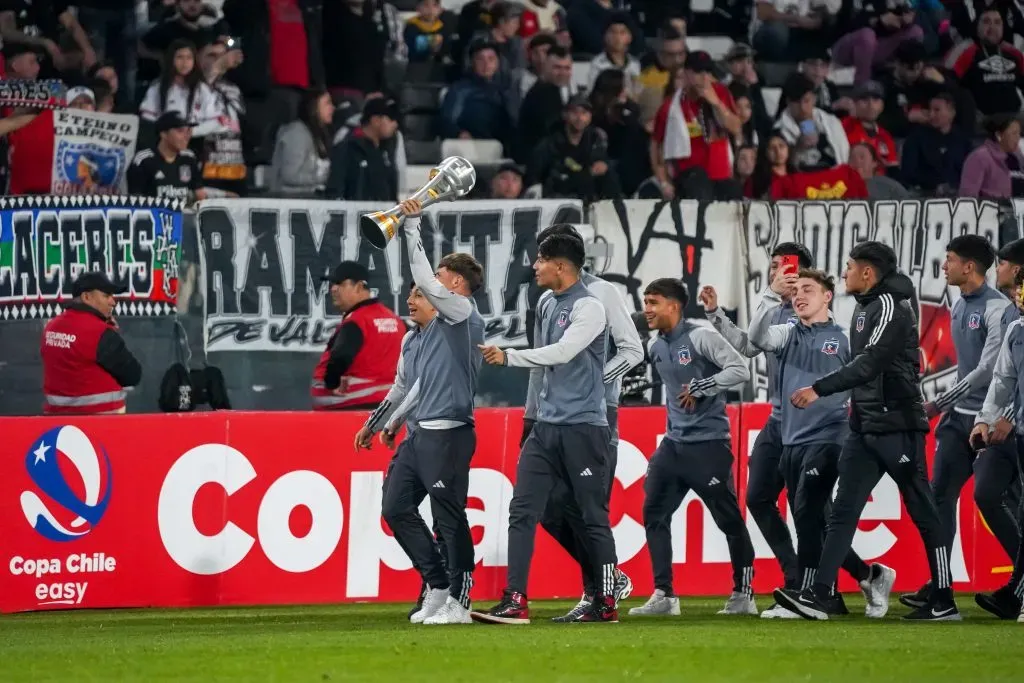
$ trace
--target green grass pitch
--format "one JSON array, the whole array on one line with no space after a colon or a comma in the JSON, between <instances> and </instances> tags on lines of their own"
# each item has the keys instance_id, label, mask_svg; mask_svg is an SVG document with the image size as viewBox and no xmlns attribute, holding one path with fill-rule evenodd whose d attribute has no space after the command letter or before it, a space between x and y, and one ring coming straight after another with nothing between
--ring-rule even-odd
<instances>
[{"instance_id":1,"label":"green grass pitch","mask_svg":"<svg viewBox=\"0 0 1024 683\"><path fill-rule=\"evenodd\" d=\"M970 595L959 596L965 622L910 624L897 620L906 610L896 603L885 621L869 621L862 616L863 601L847 599L854 616L826 623L717 616L722 599L684 599L682 617L623 618L618 625L564 625L548 621L566 610L571 603L534 602L529 626L413 626L404 620L408 605L356 605L223 609L88 611L0 616L0 681L340 681L592 681L824 681L985 683L1024 680L1024 624L998 621L975 607ZM624 602L622 615L641 598ZM767 607L770 599L761 596L759 607Z\"/></svg>"}]
</instances>

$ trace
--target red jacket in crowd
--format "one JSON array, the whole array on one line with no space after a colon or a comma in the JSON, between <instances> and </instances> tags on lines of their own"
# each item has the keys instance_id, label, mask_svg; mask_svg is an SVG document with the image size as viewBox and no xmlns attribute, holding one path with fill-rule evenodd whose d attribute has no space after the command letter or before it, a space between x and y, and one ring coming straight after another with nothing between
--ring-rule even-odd
<instances>
[{"instance_id":1,"label":"red jacket in crowd","mask_svg":"<svg viewBox=\"0 0 1024 683\"><path fill-rule=\"evenodd\" d=\"M775 178L771 186L771 198L777 200L824 200L847 199L866 199L868 195L867 187L862 177L850 165L844 164L827 170L811 172L795 173Z\"/></svg>"},{"instance_id":2,"label":"red jacket in crowd","mask_svg":"<svg viewBox=\"0 0 1024 683\"><path fill-rule=\"evenodd\" d=\"M313 409L324 410L374 406L382 401L390 390L396 375L402 340L406 331L404 321L376 299L367 299L348 311L330 339L314 371L311 393Z\"/></svg>"},{"instance_id":3,"label":"red jacket in crowd","mask_svg":"<svg viewBox=\"0 0 1024 683\"><path fill-rule=\"evenodd\" d=\"M850 116L843 119L842 123L851 147L864 142L874 148L877 158L882 162L878 170L878 174L885 174L884 167L895 166L899 164L898 152L895 141L889 132L876 123L875 131L869 131L858 118Z\"/></svg>"}]
</instances>

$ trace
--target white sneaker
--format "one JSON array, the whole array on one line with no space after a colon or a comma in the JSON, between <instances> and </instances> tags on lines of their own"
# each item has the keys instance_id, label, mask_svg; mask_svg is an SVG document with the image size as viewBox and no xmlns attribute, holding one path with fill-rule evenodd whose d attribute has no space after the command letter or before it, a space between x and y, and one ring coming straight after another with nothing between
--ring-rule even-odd
<instances>
[{"instance_id":1,"label":"white sneaker","mask_svg":"<svg viewBox=\"0 0 1024 683\"><path fill-rule=\"evenodd\" d=\"M877 566L880 570L877 577L858 582L866 601L865 614L868 618L880 619L886 616L889 609L890 594L896 578L896 570L876 562L873 567Z\"/></svg>"},{"instance_id":2,"label":"white sneaker","mask_svg":"<svg viewBox=\"0 0 1024 683\"><path fill-rule=\"evenodd\" d=\"M662 589L656 589L654 593L643 606L630 608L628 614L631 616L643 616L666 615L676 616L680 615L680 606L678 597L668 597Z\"/></svg>"},{"instance_id":3,"label":"white sneaker","mask_svg":"<svg viewBox=\"0 0 1024 683\"><path fill-rule=\"evenodd\" d=\"M772 607L761 612L760 617L764 619L801 619L800 615L799 615L784 607L776 603Z\"/></svg>"},{"instance_id":4,"label":"white sneaker","mask_svg":"<svg viewBox=\"0 0 1024 683\"><path fill-rule=\"evenodd\" d=\"M744 593L733 592L728 599L724 608L716 613L720 615L750 615L757 616L758 612L753 597Z\"/></svg>"},{"instance_id":5,"label":"white sneaker","mask_svg":"<svg viewBox=\"0 0 1024 683\"><path fill-rule=\"evenodd\" d=\"M427 592L420 610L413 614L410 618L410 622L416 624L422 623L428 618L437 613L446 603L450 593L448 588L440 589L430 588Z\"/></svg>"},{"instance_id":6,"label":"white sneaker","mask_svg":"<svg viewBox=\"0 0 1024 683\"><path fill-rule=\"evenodd\" d=\"M423 621L424 625L457 624L473 624L469 609L465 608L461 603L449 595L443 606L434 614Z\"/></svg>"}]
</instances>

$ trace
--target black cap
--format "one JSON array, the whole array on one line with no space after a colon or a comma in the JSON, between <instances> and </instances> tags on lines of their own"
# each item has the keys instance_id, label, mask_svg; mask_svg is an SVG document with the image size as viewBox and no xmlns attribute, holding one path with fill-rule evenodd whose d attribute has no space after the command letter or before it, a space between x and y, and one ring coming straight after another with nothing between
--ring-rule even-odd
<instances>
[{"instance_id":1,"label":"black cap","mask_svg":"<svg viewBox=\"0 0 1024 683\"><path fill-rule=\"evenodd\" d=\"M819 61L830 62L831 56L829 48L820 43L818 44L808 45L804 57L802 61L806 62L813 61Z\"/></svg>"},{"instance_id":2,"label":"black cap","mask_svg":"<svg viewBox=\"0 0 1024 683\"><path fill-rule=\"evenodd\" d=\"M697 73L712 73L714 70L714 61L708 53L704 51L696 51L688 53L686 57L684 68Z\"/></svg>"},{"instance_id":3,"label":"black cap","mask_svg":"<svg viewBox=\"0 0 1024 683\"><path fill-rule=\"evenodd\" d=\"M155 125L157 133L162 133L170 130L182 128L190 128L196 125L186 120L178 111L167 111L158 118Z\"/></svg>"},{"instance_id":4,"label":"black cap","mask_svg":"<svg viewBox=\"0 0 1024 683\"><path fill-rule=\"evenodd\" d=\"M911 66L925 62L927 58L927 53L926 48L922 42L915 40L911 40L900 43L894 54L894 58L896 62L904 65Z\"/></svg>"},{"instance_id":5,"label":"black cap","mask_svg":"<svg viewBox=\"0 0 1024 683\"><path fill-rule=\"evenodd\" d=\"M510 171L515 173L522 177L525 177L525 171L521 166L512 161L508 161L501 164L495 171L495 175L497 175L507 171Z\"/></svg>"},{"instance_id":6,"label":"black cap","mask_svg":"<svg viewBox=\"0 0 1024 683\"><path fill-rule=\"evenodd\" d=\"M1017 265L1024 265L1024 239L1019 239L1008 243L1001 248L997 253L998 257L1001 261L1007 261Z\"/></svg>"},{"instance_id":7,"label":"black cap","mask_svg":"<svg viewBox=\"0 0 1024 683\"><path fill-rule=\"evenodd\" d=\"M608 17L605 23L604 28L606 32L611 26L618 25L623 25L632 32L633 26L631 16L628 12L622 11L613 11Z\"/></svg>"},{"instance_id":8,"label":"black cap","mask_svg":"<svg viewBox=\"0 0 1024 683\"><path fill-rule=\"evenodd\" d=\"M567 110L578 107L583 108L589 111L592 111L592 106L588 98L582 94L576 94L569 98L565 105L565 109Z\"/></svg>"},{"instance_id":9,"label":"black cap","mask_svg":"<svg viewBox=\"0 0 1024 683\"><path fill-rule=\"evenodd\" d=\"M877 81L869 80L855 87L852 93L853 100L873 99L884 99L884 87Z\"/></svg>"},{"instance_id":10,"label":"black cap","mask_svg":"<svg viewBox=\"0 0 1024 683\"><path fill-rule=\"evenodd\" d=\"M92 291L100 291L106 294L113 295L119 295L127 293L127 288L117 286L107 277L105 273L98 271L95 271L81 274L72 284L72 297L78 297L87 292Z\"/></svg>"},{"instance_id":11,"label":"black cap","mask_svg":"<svg viewBox=\"0 0 1024 683\"><path fill-rule=\"evenodd\" d=\"M343 261L331 271L331 273L320 278L321 282L329 282L332 284L339 284L347 280L359 282L367 283L369 279L369 272L367 268L357 262L351 261Z\"/></svg>"},{"instance_id":12,"label":"black cap","mask_svg":"<svg viewBox=\"0 0 1024 683\"><path fill-rule=\"evenodd\" d=\"M385 97L376 97L366 101L362 107L361 122L364 124L368 123L373 116L386 116L396 121L398 117L396 103L392 100Z\"/></svg>"},{"instance_id":13,"label":"black cap","mask_svg":"<svg viewBox=\"0 0 1024 683\"><path fill-rule=\"evenodd\" d=\"M494 5L490 11L493 23L496 24L502 21L516 18L522 16L524 9L523 5L517 2L510 2L500 1Z\"/></svg>"},{"instance_id":14,"label":"black cap","mask_svg":"<svg viewBox=\"0 0 1024 683\"><path fill-rule=\"evenodd\" d=\"M782 87L783 95L787 101L791 103L801 99L808 93L816 92L813 82L803 73L793 72L786 79Z\"/></svg>"}]
</instances>

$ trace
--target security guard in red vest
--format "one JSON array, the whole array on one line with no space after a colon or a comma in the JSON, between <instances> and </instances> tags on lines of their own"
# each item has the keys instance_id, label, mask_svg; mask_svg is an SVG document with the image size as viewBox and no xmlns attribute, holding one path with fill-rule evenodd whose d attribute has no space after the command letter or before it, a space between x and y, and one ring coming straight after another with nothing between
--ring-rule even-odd
<instances>
[{"instance_id":1,"label":"security guard in red vest","mask_svg":"<svg viewBox=\"0 0 1024 683\"><path fill-rule=\"evenodd\" d=\"M398 316L372 296L368 287L369 272L364 266L352 261L345 261L320 280L329 282L332 302L344 315L327 345L314 372L311 394L313 410L371 409L383 400L392 386L396 374L402 339L406 331L405 323Z\"/></svg>"},{"instance_id":2,"label":"security guard in red vest","mask_svg":"<svg viewBox=\"0 0 1024 683\"><path fill-rule=\"evenodd\" d=\"M44 414L116 414L125 412L125 387L137 385L141 378L141 365L125 345L112 314L116 302L113 295L125 293L100 272L89 272L81 275L72 285L73 299L58 316L50 320L45 326L40 346L43 368Z\"/></svg>"}]
</instances>

